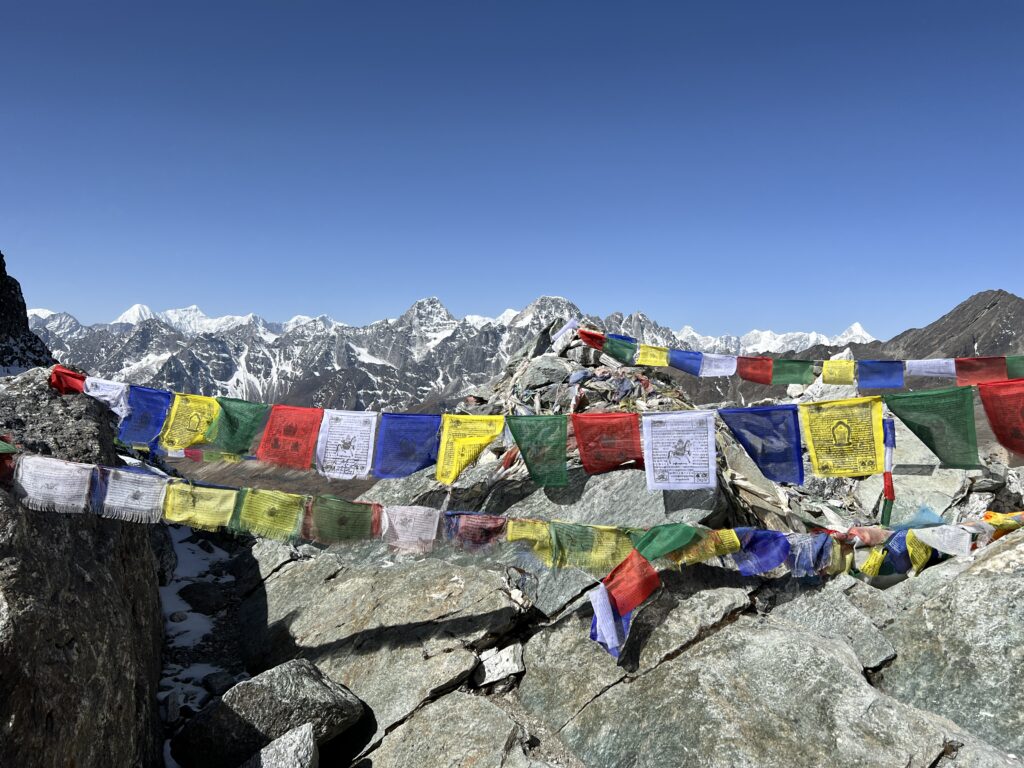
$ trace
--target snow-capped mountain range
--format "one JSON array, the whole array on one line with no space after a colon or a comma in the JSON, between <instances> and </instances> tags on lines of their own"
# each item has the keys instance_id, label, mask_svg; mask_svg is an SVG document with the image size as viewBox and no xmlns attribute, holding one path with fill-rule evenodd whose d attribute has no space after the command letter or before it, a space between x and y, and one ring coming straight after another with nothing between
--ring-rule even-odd
<instances>
[{"instance_id":1,"label":"snow-capped mountain range","mask_svg":"<svg viewBox=\"0 0 1024 768\"><path fill-rule=\"evenodd\" d=\"M676 333L641 313L615 313L603 318L586 315L567 298L544 296L520 311L509 309L494 318L476 315L456 319L437 298L420 299L398 318L380 320L365 326L350 326L326 316L297 316L285 322L268 321L255 314L208 317L196 306L158 312L136 303L110 323L83 325L69 314L43 309L28 309L29 325L59 360L107 378L191 392L339 408L399 408L450 398L495 376L521 347L554 322L577 318L610 333L622 333L649 344L732 354L797 351L819 344L834 345L874 340L858 322L834 338L818 332L778 333L756 330L742 336L703 336L688 326Z\"/></svg>"}]
</instances>

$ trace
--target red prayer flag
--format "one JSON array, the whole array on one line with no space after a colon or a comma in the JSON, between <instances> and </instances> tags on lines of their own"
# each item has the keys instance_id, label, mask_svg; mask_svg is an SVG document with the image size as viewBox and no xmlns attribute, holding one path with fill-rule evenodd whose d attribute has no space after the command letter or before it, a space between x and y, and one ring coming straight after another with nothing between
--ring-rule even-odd
<instances>
[{"instance_id":1,"label":"red prayer flag","mask_svg":"<svg viewBox=\"0 0 1024 768\"><path fill-rule=\"evenodd\" d=\"M49 381L50 386L62 395L70 393L80 393L84 391L85 375L66 368L60 365L56 365L52 370Z\"/></svg>"},{"instance_id":2,"label":"red prayer flag","mask_svg":"<svg viewBox=\"0 0 1024 768\"><path fill-rule=\"evenodd\" d=\"M978 387L986 414L996 437L1000 444L1016 453L1024 454L1024 379L1005 382L982 384Z\"/></svg>"},{"instance_id":3,"label":"red prayer flag","mask_svg":"<svg viewBox=\"0 0 1024 768\"><path fill-rule=\"evenodd\" d=\"M598 332L585 329L579 329L577 332L578 337L587 345L599 350L603 349L605 339L605 335Z\"/></svg>"},{"instance_id":4,"label":"red prayer flag","mask_svg":"<svg viewBox=\"0 0 1024 768\"><path fill-rule=\"evenodd\" d=\"M892 476L892 472L883 472L883 495L886 500L895 500L895 495Z\"/></svg>"},{"instance_id":5,"label":"red prayer flag","mask_svg":"<svg viewBox=\"0 0 1024 768\"><path fill-rule=\"evenodd\" d=\"M958 386L965 386L996 381L1005 381L1007 377L1006 357L969 357L967 358L956 358L955 365Z\"/></svg>"},{"instance_id":6,"label":"red prayer flag","mask_svg":"<svg viewBox=\"0 0 1024 768\"><path fill-rule=\"evenodd\" d=\"M323 409L273 405L262 439L256 453L258 460L300 469L311 469L323 413Z\"/></svg>"},{"instance_id":7,"label":"red prayer flag","mask_svg":"<svg viewBox=\"0 0 1024 768\"><path fill-rule=\"evenodd\" d=\"M658 572L635 548L616 568L601 581L607 590L612 604L619 616L624 616L644 602L661 584Z\"/></svg>"},{"instance_id":8,"label":"red prayer flag","mask_svg":"<svg viewBox=\"0 0 1024 768\"><path fill-rule=\"evenodd\" d=\"M588 474L596 474L609 471L634 460L638 469L643 467L643 456L638 415L631 413L587 413L572 415L573 428L583 467Z\"/></svg>"},{"instance_id":9,"label":"red prayer flag","mask_svg":"<svg viewBox=\"0 0 1024 768\"><path fill-rule=\"evenodd\" d=\"M766 357L749 357L741 356L737 358L737 372L742 379L768 385L772 384L773 366L773 362L772 358Z\"/></svg>"}]
</instances>

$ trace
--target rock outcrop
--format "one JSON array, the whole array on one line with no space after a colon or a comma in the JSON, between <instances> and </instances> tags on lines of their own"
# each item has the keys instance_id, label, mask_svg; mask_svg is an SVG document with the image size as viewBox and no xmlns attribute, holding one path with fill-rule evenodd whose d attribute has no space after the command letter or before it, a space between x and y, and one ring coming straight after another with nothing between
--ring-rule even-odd
<instances>
[{"instance_id":1,"label":"rock outcrop","mask_svg":"<svg viewBox=\"0 0 1024 768\"><path fill-rule=\"evenodd\" d=\"M25 303L19 283L7 274L4 255L0 251L0 376L12 375L34 367L51 365L55 362L42 339L30 330Z\"/></svg>"}]
</instances>

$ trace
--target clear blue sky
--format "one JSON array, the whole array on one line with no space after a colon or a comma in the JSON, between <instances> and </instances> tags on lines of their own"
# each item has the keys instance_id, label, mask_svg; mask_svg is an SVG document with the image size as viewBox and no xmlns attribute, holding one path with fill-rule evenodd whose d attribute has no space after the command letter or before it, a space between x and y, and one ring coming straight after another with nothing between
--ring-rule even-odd
<instances>
[{"instance_id":1,"label":"clear blue sky","mask_svg":"<svg viewBox=\"0 0 1024 768\"><path fill-rule=\"evenodd\" d=\"M418 297L437 294L455 314L495 314L546 293L567 296L592 313L641 310L674 329L689 323L705 333L813 329L834 333L856 319L881 338L929 321L977 290L999 287L1024 295L1024 3L835 1L707 2L225 2L7 3L0 13L0 244L31 305L69 311L87 322L110 320L135 301L160 309L197 303L209 314L257 312L272 319L323 312L353 324L396 315Z\"/></svg>"}]
</instances>

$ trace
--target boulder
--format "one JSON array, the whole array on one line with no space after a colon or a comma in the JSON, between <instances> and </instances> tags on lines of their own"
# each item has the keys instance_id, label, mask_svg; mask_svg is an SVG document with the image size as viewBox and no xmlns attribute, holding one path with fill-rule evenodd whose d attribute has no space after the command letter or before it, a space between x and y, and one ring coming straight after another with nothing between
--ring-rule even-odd
<instances>
[{"instance_id":1,"label":"boulder","mask_svg":"<svg viewBox=\"0 0 1024 768\"><path fill-rule=\"evenodd\" d=\"M178 594L194 611L211 616L224 609L228 605L229 596L223 587L218 584L206 581L195 581L187 584L178 590Z\"/></svg>"},{"instance_id":2,"label":"boulder","mask_svg":"<svg viewBox=\"0 0 1024 768\"><path fill-rule=\"evenodd\" d=\"M310 723L316 744L324 744L356 724L363 713L363 704L350 690L326 676L309 661L296 658L232 687L220 699L210 703L171 740L172 754L177 761L197 768L236 765L290 731Z\"/></svg>"},{"instance_id":3,"label":"boulder","mask_svg":"<svg viewBox=\"0 0 1024 768\"><path fill-rule=\"evenodd\" d=\"M574 365L567 359L549 354L539 356L530 360L516 382L520 390L526 392L543 388L553 384L559 384L565 381L578 366Z\"/></svg>"},{"instance_id":4,"label":"boulder","mask_svg":"<svg viewBox=\"0 0 1024 768\"><path fill-rule=\"evenodd\" d=\"M319 768L319 754L313 726L310 722L289 731L271 743L244 763L240 768Z\"/></svg>"}]
</instances>

